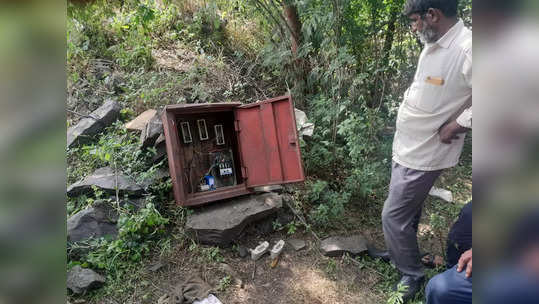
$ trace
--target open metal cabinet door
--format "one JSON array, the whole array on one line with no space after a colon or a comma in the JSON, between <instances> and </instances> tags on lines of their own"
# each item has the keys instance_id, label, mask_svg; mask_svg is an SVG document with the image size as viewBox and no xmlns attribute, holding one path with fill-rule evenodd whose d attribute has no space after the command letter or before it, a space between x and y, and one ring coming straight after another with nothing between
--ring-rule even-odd
<instances>
[{"instance_id":1,"label":"open metal cabinet door","mask_svg":"<svg viewBox=\"0 0 539 304\"><path fill-rule=\"evenodd\" d=\"M296 126L293 104L290 96L282 96L261 102L240 106L235 109L236 129L238 136L238 141L242 162L242 174L246 181L246 186L250 188L267 185L300 182L304 180L304 174Z\"/></svg>"}]
</instances>

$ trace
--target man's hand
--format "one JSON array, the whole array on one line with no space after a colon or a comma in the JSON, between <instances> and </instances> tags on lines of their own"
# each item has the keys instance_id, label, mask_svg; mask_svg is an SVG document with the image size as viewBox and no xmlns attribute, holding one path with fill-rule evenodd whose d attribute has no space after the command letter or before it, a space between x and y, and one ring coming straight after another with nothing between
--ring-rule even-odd
<instances>
[{"instance_id":1,"label":"man's hand","mask_svg":"<svg viewBox=\"0 0 539 304\"><path fill-rule=\"evenodd\" d=\"M466 277L468 278L472 276L472 249L469 249L469 250L463 253L460 258L458 262L457 271L460 272L466 267Z\"/></svg>"},{"instance_id":2,"label":"man's hand","mask_svg":"<svg viewBox=\"0 0 539 304\"><path fill-rule=\"evenodd\" d=\"M454 120L452 121L447 123L442 126L439 130L439 135L442 142L446 144L451 144L452 140L459 139L458 134L466 132L468 129L460 125Z\"/></svg>"}]
</instances>

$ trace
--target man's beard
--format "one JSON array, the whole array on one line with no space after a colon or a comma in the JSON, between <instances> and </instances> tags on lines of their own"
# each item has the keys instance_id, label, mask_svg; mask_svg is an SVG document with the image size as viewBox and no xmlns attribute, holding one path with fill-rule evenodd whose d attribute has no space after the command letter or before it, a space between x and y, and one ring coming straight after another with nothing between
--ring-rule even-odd
<instances>
[{"instance_id":1,"label":"man's beard","mask_svg":"<svg viewBox=\"0 0 539 304\"><path fill-rule=\"evenodd\" d=\"M418 31L417 34L419 37L420 41L424 44L432 43L436 42L437 32L432 27L425 23L424 24L423 29L422 31Z\"/></svg>"}]
</instances>

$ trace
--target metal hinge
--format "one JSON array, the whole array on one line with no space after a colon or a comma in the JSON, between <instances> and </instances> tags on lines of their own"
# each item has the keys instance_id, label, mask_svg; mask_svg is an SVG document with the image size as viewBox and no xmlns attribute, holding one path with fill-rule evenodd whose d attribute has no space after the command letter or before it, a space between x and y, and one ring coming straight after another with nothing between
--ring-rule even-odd
<instances>
[{"instance_id":1,"label":"metal hinge","mask_svg":"<svg viewBox=\"0 0 539 304\"><path fill-rule=\"evenodd\" d=\"M239 120L235 120L234 123L234 127L236 132L240 132L241 131L239 123Z\"/></svg>"}]
</instances>

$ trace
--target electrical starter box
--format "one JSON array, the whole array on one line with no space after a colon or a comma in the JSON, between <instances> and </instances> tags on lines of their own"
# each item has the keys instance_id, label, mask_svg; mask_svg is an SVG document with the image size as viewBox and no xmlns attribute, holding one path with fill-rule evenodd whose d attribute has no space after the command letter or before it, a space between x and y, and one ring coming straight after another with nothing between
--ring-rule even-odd
<instances>
[{"instance_id":1,"label":"electrical starter box","mask_svg":"<svg viewBox=\"0 0 539 304\"><path fill-rule=\"evenodd\" d=\"M183 206L196 206L224 199L252 193L254 187L299 182L304 181L304 175L296 126L293 104L290 96L282 96L264 101L250 104L232 103L181 104L165 106L162 116L170 174L172 179L174 196L177 203Z\"/></svg>"}]
</instances>

